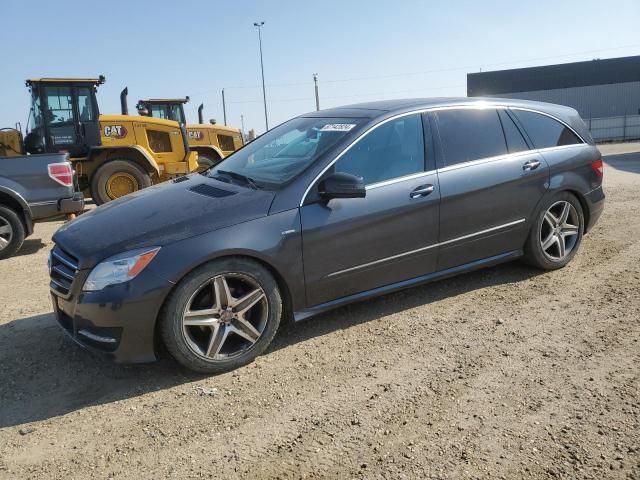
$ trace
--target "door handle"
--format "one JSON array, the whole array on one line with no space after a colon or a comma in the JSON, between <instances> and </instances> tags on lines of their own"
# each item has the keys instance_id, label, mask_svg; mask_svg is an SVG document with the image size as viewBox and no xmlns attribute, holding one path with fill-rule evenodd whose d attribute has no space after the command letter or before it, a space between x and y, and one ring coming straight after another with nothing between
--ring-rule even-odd
<instances>
[{"instance_id":1,"label":"door handle","mask_svg":"<svg viewBox=\"0 0 640 480\"><path fill-rule=\"evenodd\" d=\"M428 195L434 191L434 186L432 185L423 185L416 187L410 194L410 198L416 198L423 197Z\"/></svg>"},{"instance_id":2,"label":"door handle","mask_svg":"<svg viewBox=\"0 0 640 480\"><path fill-rule=\"evenodd\" d=\"M534 170L540 166L541 162L537 160L529 160L523 164L523 170Z\"/></svg>"}]
</instances>

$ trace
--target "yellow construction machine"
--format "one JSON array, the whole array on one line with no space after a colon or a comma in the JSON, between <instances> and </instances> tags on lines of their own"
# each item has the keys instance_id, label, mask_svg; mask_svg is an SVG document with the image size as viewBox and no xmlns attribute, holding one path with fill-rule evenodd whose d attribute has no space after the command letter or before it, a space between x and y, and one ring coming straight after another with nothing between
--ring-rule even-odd
<instances>
[{"instance_id":1,"label":"yellow construction machine","mask_svg":"<svg viewBox=\"0 0 640 480\"><path fill-rule=\"evenodd\" d=\"M180 124L185 124L190 148L198 153L201 168L207 168L216 164L243 145L243 137L240 129L219 125L212 120L208 125L203 122L203 103L198 107L198 124L187 124L183 105L190 101L188 96L183 98L139 100L136 106L139 115L176 121Z\"/></svg>"},{"instance_id":2,"label":"yellow construction machine","mask_svg":"<svg viewBox=\"0 0 640 480\"><path fill-rule=\"evenodd\" d=\"M30 89L32 105L27 128L28 132L23 141L19 129L5 129L0 131L0 154L8 155L68 152L77 174L81 189L97 203L101 204L157 183L198 170L198 153L190 149L186 127L172 120L129 115L126 106L126 91L121 97L122 115L100 115L96 94L98 86L105 82L104 75L98 78L38 78L26 80L26 85Z\"/></svg>"}]
</instances>

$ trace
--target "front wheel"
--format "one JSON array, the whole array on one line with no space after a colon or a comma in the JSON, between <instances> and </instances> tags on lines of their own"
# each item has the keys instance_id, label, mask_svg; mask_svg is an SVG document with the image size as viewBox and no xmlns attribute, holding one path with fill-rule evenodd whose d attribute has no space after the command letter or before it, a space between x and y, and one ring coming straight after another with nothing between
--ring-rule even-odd
<instances>
[{"instance_id":1,"label":"front wheel","mask_svg":"<svg viewBox=\"0 0 640 480\"><path fill-rule=\"evenodd\" d=\"M134 192L143 188L149 187L152 183L150 175L135 163L129 160L120 159L110 161L101 166L92 176L91 185L91 195L96 204L100 205Z\"/></svg>"},{"instance_id":2,"label":"front wheel","mask_svg":"<svg viewBox=\"0 0 640 480\"><path fill-rule=\"evenodd\" d=\"M163 342L173 357L184 366L195 371L205 373L220 373L237 368L250 362L264 351L273 339L278 328L282 314L282 301L279 289L272 275L261 265L251 260L242 258L227 258L208 263L187 275L178 285L163 309L160 319L160 331Z\"/></svg>"},{"instance_id":3,"label":"front wheel","mask_svg":"<svg viewBox=\"0 0 640 480\"><path fill-rule=\"evenodd\" d=\"M556 195L550 200L545 203L539 211L530 232L525 248L525 255L524 260L531 265L547 270L551 270L561 268L571 261L577 252L581 242L584 230L584 214L581 204L575 196L567 192L563 192Z\"/></svg>"}]
</instances>

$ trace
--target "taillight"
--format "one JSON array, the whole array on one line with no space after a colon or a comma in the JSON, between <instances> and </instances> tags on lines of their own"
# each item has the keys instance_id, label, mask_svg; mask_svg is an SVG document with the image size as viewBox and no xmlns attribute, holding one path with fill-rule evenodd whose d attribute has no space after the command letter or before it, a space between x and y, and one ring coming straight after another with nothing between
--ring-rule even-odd
<instances>
[{"instance_id":1,"label":"taillight","mask_svg":"<svg viewBox=\"0 0 640 480\"><path fill-rule=\"evenodd\" d=\"M600 157L600 159L594 160L591 163L591 167L596 173L599 177L603 177L604 169L603 161Z\"/></svg>"},{"instance_id":2,"label":"taillight","mask_svg":"<svg viewBox=\"0 0 640 480\"><path fill-rule=\"evenodd\" d=\"M48 165L48 171L49 177L58 183L64 186L69 187L73 185L73 171L72 167L70 163L65 162L63 163L56 163Z\"/></svg>"}]
</instances>

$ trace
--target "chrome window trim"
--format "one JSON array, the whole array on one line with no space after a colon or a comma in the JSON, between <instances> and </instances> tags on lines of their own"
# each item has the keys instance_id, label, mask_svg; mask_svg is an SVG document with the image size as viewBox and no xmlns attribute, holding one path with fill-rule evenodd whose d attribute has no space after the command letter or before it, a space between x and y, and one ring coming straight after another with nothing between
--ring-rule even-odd
<instances>
[{"instance_id":1,"label":"chrome window trim","mask_svg":"<svg viewBox=\"0 0 640 480\"><path fill-rule=\"evenodd\" d=\"M540 114L556 120L573 132L582 143L552 147L548 147L541 149L534 149L498 156L479 159L444 167L436 170L437 172L446 171L446 169L470 164L472 162L478 162L482 163L519 155L527 153L535 153L578 146L584 146L589 144L572 127L565 122L551 114L531 108L507 105L502 103L484 102L479 102L474 104L441 106L424 108L401 113L388 118L370 127L366 130L358 135L347 147L316 175L306 188L299 204L299 208L303 206L309 192L313 186L326 172L330 168L361 139L375 129L388 122L406 116L443 110L462 109L478 109L497 108L526 111ZM399 178L377 183L380 184L396 180L400 181ZM377 187L384 185L373 184ZM427 174L432 172L418 172Z\"/></svg>"},{"instance_id":2,"label":"chrome window trim","mask_svg":"<svg viewBox=\"0 0 640 480\"><path fill-rule=\"evenodd\" d=\"M365 186L365 190L370 190L413 179L416 179L436 174L438 170L432 170L424 172L420 172L403 176L380 182L375 183Z\"/></svg>"},{"instance_id":3,"label":"chrome window trim","mask_svg":"<svg viewBox=\"0 0 640 480\"><path fill-rule=\"evenodd\" d=\"M328 274L327 278L336 276L353 271L358 270L381 263L411 255L432 249L441 246L453 243L509 227L524 223L526 219L523 218L518 220L469 234L442 242L441 242L391 256L376 260Z\"/></svg>"}]
</instances>

